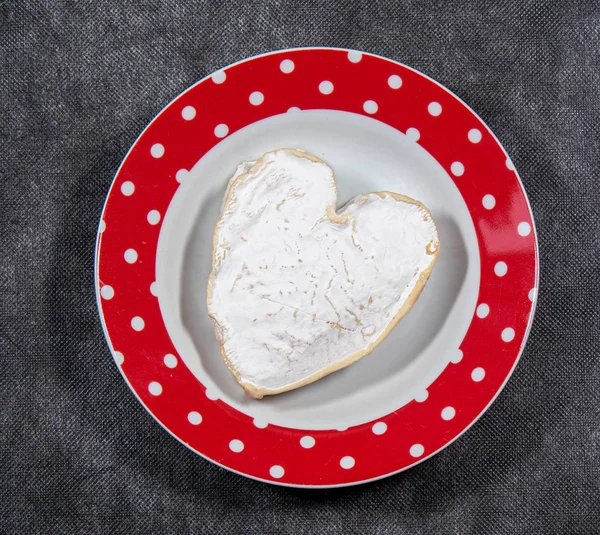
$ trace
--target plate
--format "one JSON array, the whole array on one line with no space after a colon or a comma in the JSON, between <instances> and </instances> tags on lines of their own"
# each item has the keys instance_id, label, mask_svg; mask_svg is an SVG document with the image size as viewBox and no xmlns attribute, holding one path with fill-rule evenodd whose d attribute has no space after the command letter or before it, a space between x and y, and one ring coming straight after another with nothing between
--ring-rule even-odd
<instances>
[{"instance_id":1,"label":"plate","mask_svg":"<svg viewBox=\"0 0 600 535\"><path fill-rule=\"evenodd\" d=\"M498 395L519 359L532 322L538 283L538 249L530 206L513 164L493 133L465 103L430 78L402 64L370 54L339 49L311 48L273 52L231 65L198 82L164 108L138 138L120 166L107 197L99 227L96 252L96 285L99 310L108 343L121 373L141 403L167 431L198 454L239 474L276 484L307 487L328 487L358 484L394 474L431 457L467 430ZM296 391L259 400L247 398L222 361L206 309L206 284L211 265L212 234L227 183L237 165L277 148L300 148L321 158L335 170L341 205L357 194L388 189L423 201L433 213L441 238L441 254L418 303L372 354L347 368Z\"/></svg>"}]
</instances>

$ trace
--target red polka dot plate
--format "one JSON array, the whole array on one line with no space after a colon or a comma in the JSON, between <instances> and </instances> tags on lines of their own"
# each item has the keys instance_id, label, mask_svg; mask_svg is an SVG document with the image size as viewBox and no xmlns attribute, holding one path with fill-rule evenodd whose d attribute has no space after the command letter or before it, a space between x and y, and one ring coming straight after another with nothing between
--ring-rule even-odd
<instances>
[{"instance_id":1,"label":"red polka dot plate","mask_svg":"<svg viewBox=\"0 0 600 535\"><path fill-rule=\"evenodd\" d=\"M298 49L271 53L234 64L198 82L168 105L141 134L120 166L105 203L97 239L96 280L99 309L106 335L118 368L142 404L177 439L210 461L249 477L283 485L315 487L343 486L377 479L416 465L448 445L474 423L499 393L518 361L532 322L538 279L538 252L532 215L523 187L508 156L491 131L468 106L439 84L411 68L371 54L335 49ZM336 171L340 205L361 192L391 190L421 200L429 207L438 226L442 245L439 260L418 303L373 353L355 364L299 390L257 401L246 397L222 361L206 309L206 284L211 265L211 238L227 182L238 164L277 148L301 148L323 159Z\"/></svg>"}]
</instances>

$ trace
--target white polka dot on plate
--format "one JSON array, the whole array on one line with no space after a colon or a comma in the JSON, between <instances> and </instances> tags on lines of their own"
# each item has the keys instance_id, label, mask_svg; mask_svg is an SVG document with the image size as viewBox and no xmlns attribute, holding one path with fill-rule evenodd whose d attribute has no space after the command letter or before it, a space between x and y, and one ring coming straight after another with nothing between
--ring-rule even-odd
<instances>
[{"instance_id":1,"label":"white polka dot on plate","mask_svg":"<svg viewBox=\"0 0 600 535\"><path fill-rule=\"evenodd\" d=\"M130 196L134 193L135 187L133 183L129 181L125 181L121 186L121 193L126 196Z\"/></svg>"},{"instance_id":2,"label":"white polka dot on plate","mask_svg":"<svg viewBox=\"0 0 600 535\"><path fill-rule=\"evenodd\" d=\"M482 367L477 367L472 371L471 376L472 380L475 382L479 382L483 380L485 376L485 371Z\"/></svg>"},{"instance_id":3,"label":"white polka dot on plate","mask_svg":"<svg viewBox=\"0 0 600 535\"><path fill-rule=\"evenodd\" d=\"M415 395L415 401L421 403L427 400L429 394L427 390L422 390Z\"/></svg>"},{"instance_id":4,"label":"white polka dot on plate","mask_svg":"<svg viewBox=\"0 0 600 535\"><path fill-rule=\"evenodd\" d=\"M311 436L306 435L308 436L303 436L300 440L300 444L303 448L308 449L313 448L316 442L315 439Z\"/></svg>"},{"instance_id":5,"label":"white polka dot on plate","mask_svg":"<svg viewBox=\"0 0 600 535\"><path fill-rule=\"evenodd\" d=\"M149 392L154 396L158 396L162 393L163 389L161 384L155 381L149 383L148 388Z\"/></svg>"},{"instance_id":6,"label":"white polka dot on plate","mask_svg":"<svg viewBox=\"0 0 600 535\"><path fill-rule=\"evenodd\" d=\"M293 61L289 59L284 59L280 64L280 69L283 73L288 74L294 71L295 65Z\"/></svg>"},{"instance_id":7,"label":"white polka dot on plate","mask_svg":"<svg viewBox=\"0 0 600 535\"><path fill-rule=\"evenodd\" d=\"M353 457L349 456L345 456L340 459L340 466L345 469L350 469L354 467L355 465L355 460Z\"/></svg>"},{"instance_id":8,"label":"white polka dot on plate","mask_svg":"<svg viewBox=\"0 0 600 535\"><path fill-rule=\"evenodd\" d=\"M495 263L494 270L494 272L497 276L502 277L506 275L508 270L508 267L506 263L502 261Z\"/></svg>"},{"instance_id":9,"label":"white polka dot on plate","mask_svg":"<svg viewBox=\"0 0 600 535\"><path fill-rule=\"evenodd\" d=\"M413 127L411 127L406 130L406 136L411 140L417 142L420 138L420 133L418 129Z\"/></svg>"},{"instance_id":10,"label":"white polka dot on plate","mask_svg":"<svg viewBox=\"0 0 600 535\"><path fill-rule=\"evenodd\" d=\"M156 281L155 281L151 283L150 287L150 291L153 296L157 296L158 288L158 286Z\"/></svg>"},{"instance_id":11,"label":"white polka dot on plate","mask_svg":"<svg viewBox=\"0 0 600 535\"><path fill-rule=\"evenodd\" d=\"M376 422L372 427L372 432L376 435L380 435L384 434L387 430L387 424L384 422Z\"/></svg>"},{"instance_id":12,"label":"white polka dot on plate","mask_svg":"<svg viewBox=\"0 0 600 535\"><path fill-rule=\"evenodd\" d=\"M458 177L459 177L463 175L465 170L464 165L460 162L457 161L452 163L450 169L452 174Z\"/></svg>"},{"instance_id":13,"label":"white polka dot on plate","mask_svg":"<svg viewBox=\"0 0 600 535\"><path fill-rule=\"evenodd\" d=\"M363 109L366 113L371 114L375 114L378 110L378 106L376 102L372 100L367 100L363 105Z\"/></svg>"},{"instance_id":14,"label":"white polka dot on plate","mask_svg":"<svg viewBox=\"0 0 600 535\"><path fill-rule=\"evenodd\" d=\"M121 366L123 364L124 360L124 356L121 352L115 351L114 354L114 358L117 364L117 365Z\"/></svg>"},{"instance_id":15,"label":"white polka dot on plate","mask_svg":"<svg viewBox=\"0 0 600 535\"><path fill-rule=\"evenodd\" d=\"M450 362L454 364L458 364L463 358L463 354L462 350L458 349L457 349L451 354L450 361Z\"/></svg>"},{"instance_id":16,"label":"white polka dot on plate","mask_svg":"<svg viewBox=\"0 0 600 535\"><path fill-rule=\"evenodd\" d=\"M206 397L210 400L214 401L219 399L218 394L211 389L209 388L207 388L205 392Z\"/></svg>"},{"instance_id":17,"label":"white polka dot on plate","mask_svg":"<svg viewBox=\"0 0 600 535\"><path fill-rule=\"evenodd\" d=\"M190 424L195 425L199 425L202 421L202 417L200 413L196 411L192 411L188 413L187 418Z\"/></svg>"},{"instance_id":18,"label":"white polka dot on plate","mask_svg":"<svg viewBox=\"0 0 600 535\"><path fill-rule=\"evenodd\" d=\"M157 158L157 159L162 157L165 153L165 149L163 145L159 143L154 143L156 144L153 144L150 150L152 157Z\"/></svg>"},{"instance_id":19,"label":"white polka dot on plate","mask_svg":"<svg viewBox=\"0 0 600 535\"><path fill-rule=\"evenodd\" d=\"M399 89L402 85L402 80L400 76L396 75L391 75L388 79L388 84L390 88L395 89Z\"/></svg>"},{"instance_id":20,"label":"white polka dot on plate","mask_svg":"<svg viewBox=\"0 0 600 535\"><path fill-rule=\"evenodd\" d=\"M189 121L194 119L196 115L196 109L192 106L185 106L182 110L181 114L184 120Z\"/></svg>"},{"instance_id":21,"label":"white polka dot on plate","mask_svg":"<svg viewBox=\"0 0 600 535\"><path fill-rule=\"evenodd\" d=\"M102 298L106 300L110 300L114 297L115 293L114 288L109 285L105 285L101 288L100 293Z\"/></svg>"},{"instance_id":22,"label":"white polka dot on plate","mask_svg":"<svg viewBox=\"0 0 600 535\"><path fill-rule=\"evenodd\" d=\"M269 472L272 478L279 479L284 475L285 472L282 466L279 465L275 465L270 468Z\"/></svg>"},{"instance_id":23,"label":"white polka dot on plate","mask_svg":"<svg viewBox=\"0 0 600 535\"><path fill-rule=\"evenodd\" d=\"M269 425L267 420L262 418L255 418L253 421L254 426L260 429L264 429L265 428Z\"/></svg>"},{"instance_id":24,"label":"white polka dot on plate","mask_svg":"<svg viewBox=\"0 0 600 535\"><path fill-rule=\"evenodd\" d=\"M537 289L533 288L529 291L528 296L529 300L533 302L534 298L535 299L536 294L536 290Z\"/></svg>"},{"instance_id":25,"label":"white polka dot on plate","mask_svg":"<svg viewBox=\"0 0 600 535\"><path fill-rule=\"evenodd\" d=\"M506 162L506 166L509 170L514 171L515 169L514 165L509 157L508 159L507 157L505 164Z\"/></svg>"},{"instance_id":26,"label":"white polka dot on plate","mask_svg":"<svg viewBox=\"0 0 600 535\"><path fill-rule=\"evenodd\" d=\"M249 97L249 101L252 105L256 106L261 105L264 101L264 94L258 91L255 91L251 93Z\"/></svg>"},{"instance_id":27,"label":"white polka dot on plate","mask_svg":"<svg viewBox=\"0 0 600 535\"><path fill-rule=\"evenodd\" d=\"M332 93L334 89L334 87L333 83L327 80L323 81L319 84L319 91L323 94L328 95Z\"/></svg>"},{"instance_id":28,"label":"white polka dot on plate","mask_svg":"<svg viewBox=\"0 0 600 535\"><path fill-rule=\"evenodd\" d=\"M222 84L226 79L226 73L222 70L216 72L211 76L212 80L215 84Z\"/></svg>"},{"instance_id":29,"label":"white polka dot on plate","mask_svg":"<svg viewBox=\"0 0 600 535\"><path fill-rule=\"evenodd\" d=\"M428 106L428 110L429 114L436 117L440 115L442 112L442 105L437 102L430 102Z\"/></svg>"},{"instance_id":30,"label":"white polka dot on plate","mask_svg":"<svg viewBox=\"0 0 600 535\"><path fill-rule=\"evenodd\" d=\"M214 131L214 135L219 138L223 138L228 135L229 131L229 127L225 124L220 124L215 127Z\"/></svg>"},{"instance_id":31,"label":"white polka dot on plate","mask_svg":"<svg viewBox=\"0 0 600 535\"><path fill-rule=\"evenodd\" d=\"M136 316L132 318L131 323L131 327L136 331L141 331L145 328L145 324L144 319L138 316Z\"/></svg>"},{"instance_id":32,"label":"white polka dot on plate","mask_svg":"<svg viewBox=\"0 0 600 535\"><path fill-rule=\"evenodd\" d=\"M482 135L481 131L475 128L469 130L468 134L468 138L470 142L474 143L478 143L482 140Z\"/></svg>"},{"instance_id":33,"label":"white polka dot on plate","mask_svg":"<svg viewBox=\"0 0 600 535\"><path fill-rule=\"evenodd\" d=\"M522 222L518 224L517 231L520 236L524 237L528 236L531 232L531 225L527 222Z\"/></svg>"},{"instance_id":34,"label":"white polka dot on plate","mask_svg":"<svg viewBox=\"0 0 600 535\"><path fill-rule=\"evenodd\" d=\"M353 63L357 63L361 61L362 57L362 53L357 51L349 51L348 54L348 60Z\"/></svg>"},{"instance_id":35,"label":"white polka dot on plate","mask_svg":"<svg viewBox=\"0 0 600 535\"><path fill-rule=\"evenodd\" d=\"M106 229L106 224L104 220L101 220L100 222L99 229L99 233L103 233Z\"/></svg>"},{"instance_id":36,"label":"white polka dot on plate","mask_svg":"<svg viewBox=\"0 0 600 535\"><path fill-rule=\"evenodd\" d=\"M138 258L138 254L136 250L130 248L126 250L124 254L124 258L127 263L132 264L136 262Z\"/></svg>"},{"instance_id":37,"label":"white polka dot on plate","mask_svg":"<svg viewBox=\"0 0 600 535\"><path fill-rule=\"evenodd\" d=\"M490 311L490 307L486 303L482 303L477 307L476 312L477 317L482 318L482 319L487 317Z\"/></svg>"},{"instance_id":38,"label":"white polka dot on plate","mask_svg":"<svg viewBox=\"0 0 600 535\"><path fill-rule=\"evenodd\" d=\"M152 225L156 225L160 222L161 216L158 210L151 210L147 215L147 219L148 223Z\"/></svg>"},{"instance_id":39,"label":"white polka dot on plate","mask_svg":"<svg viewBox=\"0 0 600 535\"><path fill-rule=\"evenodd\" d=\"M234 452L235 453L240 453L244 448L244 444L241 440L237 439L234 439L230 441L229 446L230 450Z\"/></svg>"},{"instance_id":40,"label":"white polka dot on plate","mask_svg":"<svg viewBox=\"0 0 600 535\"><path fill-rule=\"evenodd\" d=\"M442 419L448 421L453 419L456 413L456 411L453 407L449 406L447 406L441 411L441 415Z\"/></svg>"},{"instance_id":41,"label":"white polka dot on plate","mask_svg":"<svg viewBox=\"0 0 600 535\"><path fill-rule=\"evenodd\" d=\"M169 368L173 369L177 366L178 362L177 358L172 354L166 354L163 359L164 364Z\"/></svg>"},{"instance_id":42,"label":"white polka dot on plate","mask_svg":"<svg viewBox=\"0 0 600 535\"><path fill-rule=\"evenodd\" d=\"M421 457L424 453L424 449L423 445L419 444L415 444L410 447L409 452L411 456L416 458Z\"/></svg>"},{"instance_id":43,"label":"white polka dot on plate","mask_svg":"<svg viewBox=\"0 0 600 535\"><path fill-rule=\"evenodd\" d=\"M181 169L177 171L175 177L177 181L177 182L181 183L185 180L189 173L189 171L185 169Z\"/></svg>"},{"instance_id":44,"label":"white polka dot on plate","mask_svg":"<svg viewBox=\"0 0 600 535\"><path fill-rule=\"evenodd\" d=\"M490 194L486 194L482 199L482 203L484 207L488 210L490 210L494 208L496 204L496 201L494 196Z\"/></svg>"},{"instance_id":45,"label":"white polka dot on plate","mask_svg":"<svg viewBox=\"0 0 600 535\"><path fill-rule=\"evenodd\" d=\"M290 107L287 111L287 113L296 113L301 111L302 110L298 107Z\"/></svg>"},{"instance_id":46,"label":"white polka dot on plate","mask_svg":"<svg viewBox=\"0 0 600 535\"><path fill-rule=\"evenodd\" d=\"M348 428L348 426L341 426L336 429L336 430L340 432L343 432L347 430Z\"/></svg>"},{"instance_id":47,"label":"white polka dot on plate","mask_svg":"<svg viewBox=\"0 0 600 535\"><path fill-rule=\"evenodd\" d=\"M515 337L515 333L514 329L509 327L504 329L503 330L501 334L501 339L505 342L511 342Z\"/></svg>"}]
</instances>

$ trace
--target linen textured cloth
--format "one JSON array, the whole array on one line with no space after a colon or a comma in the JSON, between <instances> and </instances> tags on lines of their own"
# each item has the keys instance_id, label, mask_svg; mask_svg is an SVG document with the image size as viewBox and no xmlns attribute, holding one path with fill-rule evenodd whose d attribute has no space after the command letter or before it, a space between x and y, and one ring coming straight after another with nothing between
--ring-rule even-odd
<instances>
[{"instance_id":1,"label":"linen textured cloth","mask_svg":"<svg viewBox=\"0 0 600 535\"><path fill-rule=\"evenodd\" d=\"M235 1L7 0L0 6L0 420L0 534L176 533L513 534L600 534L600 56L600 3L587 0L554 1L510 0L478 1L287 0ZM118 165L145 125L176 95L212 71L246 57L275 49L315 45L344 47L376 53L405 63L440 81L468 103L494 131L511 156L532 202L541 251L541 287L535 324L521 362L496 403L464 436L432 459L404 473L371 484L341 490L311 491L275 487L231 474L187 450L160 427L134 398L113 363L97 317L93 278L95 236L103 202Z\"/></svg>"}]
</instances>

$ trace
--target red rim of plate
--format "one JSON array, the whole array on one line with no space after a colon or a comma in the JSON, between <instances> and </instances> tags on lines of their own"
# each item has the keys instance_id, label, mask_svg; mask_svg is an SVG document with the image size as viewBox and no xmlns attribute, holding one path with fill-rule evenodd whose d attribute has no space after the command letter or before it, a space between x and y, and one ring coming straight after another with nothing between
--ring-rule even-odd
<instances>
[{"instance_id":1,"label":"red rim of plate","mask_svg":"<svg viewBox=\"0 0 600 535\"><path fill-rule=\"evenodd\" d=\"M107 196L97 238L95 273L98 306L104 330L118 367L138 399L166 430L194 451L225 468L254 479L290 486L328 487L358 484L394 474L421 462L447 446L470 427L498 395L518 361L531 326L538 287L538 248L531 210L518 175L501 144L480 118L461 100L441 85L415 70L391 60L362 52L325 48L283 50L244 60L201 80L172 101L144 130L122 162ZM341 431L292 429L256 421L226 404L205 388L182 362L166 330L153 289L157 244L161 223L177 187L197 161L224 137L256 121L285 112L291 108L340 110L371 116L414 138L444 167L460 191L473 219L481 257L478 305L465 338L448 366L418 399L379 419Z\"/></svg>"}]
</instances>

